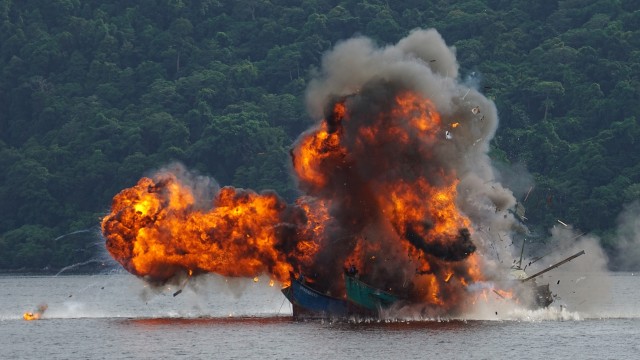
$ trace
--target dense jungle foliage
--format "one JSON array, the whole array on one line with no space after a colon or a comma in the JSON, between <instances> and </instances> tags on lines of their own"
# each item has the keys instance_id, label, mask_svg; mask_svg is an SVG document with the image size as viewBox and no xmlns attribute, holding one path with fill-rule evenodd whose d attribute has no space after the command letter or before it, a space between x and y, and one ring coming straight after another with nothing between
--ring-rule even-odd
<instances>
[{"instance_id":1,"label":"dense jungle foliage","mask_svg":"<svg viewBox=\"0 0 640 360\"><path fill-rule=\"evenodd\" d=\"M304 90L323 53L339 41L357 34L369 36L382 44L396 42L415 28L436 28L456 51L464 77L475 73L483 92L495 101L502 121L491 151L497 165L526 169L532 176L536 187L512 185L521 201L527 192L527 223L545 230L559 218L585 231L606 235L624 204L640 199L640 14L638 1L604 0L461 0L300 0L102 0L0 0L0 269L55 269L91 259L100 248L97 225L115 193L134 184L141 176L173 161L180 161L190 169L215 178L221 184L261 190L271 188L291 201L297 192L289 175L287 151L297 135L311 124L304 110Z\"/></svg>"}]
</instances>

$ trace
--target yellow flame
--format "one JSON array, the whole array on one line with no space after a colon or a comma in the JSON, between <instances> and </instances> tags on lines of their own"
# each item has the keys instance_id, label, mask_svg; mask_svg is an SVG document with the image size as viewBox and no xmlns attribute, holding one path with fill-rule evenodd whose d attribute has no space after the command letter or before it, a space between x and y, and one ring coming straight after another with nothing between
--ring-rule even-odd
<instances>
[{"instance_id":1,"label":"yellow flame","mask_svg":"<svg viewBox=\"0 0 640 360\"><path fill-rule=\"evenodd\" d=\"M23 319L27 321L31 321L40 319L40 315L39 313L25 312L23 315Z\"/></svg>"},{"instance_id":2,"label":"yellow flame","mask_svg":"<svg viewBox=\"0 0 640 360\"><path fill-rule=\"evenodd\" d=\"M48 308L47 304L40 304L35 312L25 312L23 315L23 319L27 321L39 320L47 309Z\"/></svg>"}]
</instances>

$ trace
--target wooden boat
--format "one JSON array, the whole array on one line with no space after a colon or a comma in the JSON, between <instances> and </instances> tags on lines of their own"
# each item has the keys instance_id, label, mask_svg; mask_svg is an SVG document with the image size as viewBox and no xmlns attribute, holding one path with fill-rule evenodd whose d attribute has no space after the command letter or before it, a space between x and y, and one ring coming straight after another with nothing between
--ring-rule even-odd
<instances>
[{"instance_id":1,"label":"wooden boat","mask_svg":"<svg viewBox=\"0 0 640 360\"><path fill-rule=\"evenodd\" d=\"M374 287L367 284L358 279L356 275L347 273L345 276L345 280L347 300L358 307L367 311L377 316L380 310L389 307L399 299L398 297L390 293Z\"/></svg>"},{"instance_id":2,"label":"wooden boat","mask_svg":"<svg viewBox=\"0 0 640 360\"><path fill-rule=\"evenodd\" d=\"M297 277L291 273L291 285L282 289L283 294L291 302L293 309L293 314L294 318L334 318L347 317L349 314L348 304L345 300L330 296L322 293L314 289L306 283L303 276Z\"/></svg>"},{"instance_id":3,"label":"wooden boat","mask_svg":"<svg viewBox=\"0 0 640 360\"><path fill-rule=\"evenodd\" d=\"M346 300L321 293L304 280L303 276L297 277L293 274L290 275L291 285L282 289L283 294L292 304L294 318L345 318L354 315L358 316L375 317L380 316L380 310L390 307L394 303L399 300L397 296L369 285L359 279L356 272L345 272Z\"/></svg>"}]
</instances>

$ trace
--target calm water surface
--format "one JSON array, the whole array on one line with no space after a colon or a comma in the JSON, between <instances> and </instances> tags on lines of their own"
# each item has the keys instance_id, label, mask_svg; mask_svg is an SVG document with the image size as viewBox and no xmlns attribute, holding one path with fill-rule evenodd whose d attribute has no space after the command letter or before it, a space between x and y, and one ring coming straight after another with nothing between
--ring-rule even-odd
<instances>
[{"instance_id":1,"label":"calm water surface","mask_svg":"<svg viewBox=\"0 0 640 360\"><path fill-rule=\"evenodd\" d=\"M625 273L574 276L570 274L563 279L564 287L554 286L561 297L551 309L535 311L523 310L499 300L492 300L461 319L437 319L430 321L405 320L389 322L366 322L292 321L290 308L277 287L270 287L266 278L259 281L229 281L213 276L190 282L180 295L173 297L176 287L153 291L134 276L120 274L112 275L39 277L0 276L0 359L156 359L160 358L245 359L517 359L523 358L552 359L614 359L637 358L640 350L640 275ZM29 322L22 320L22 312L35 310L39 304L48 304L42 320Z\"/></svg>"}]
</instances>

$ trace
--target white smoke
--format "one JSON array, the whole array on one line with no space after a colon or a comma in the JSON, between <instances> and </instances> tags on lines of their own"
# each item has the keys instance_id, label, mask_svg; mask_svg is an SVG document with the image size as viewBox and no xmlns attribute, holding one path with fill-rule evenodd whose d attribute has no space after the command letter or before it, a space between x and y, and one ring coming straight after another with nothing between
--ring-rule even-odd
<instances>
[{"instance_id":1,"label":"white smoke","mask_svg":"<svg viewBox=\"0 0 640 360\"><path fill-rule=\"evenodd\" d=\"M307 87L307 101L309 112L314 118L322 118L325 105L335 96L344 96L357 93L364 84L375 79L401 81L430 98L436 105L440 112L450 112L453 107L452 100L462 89L457 86L458 67L453 49L447 47L440 34L434 29L425 30L417 29L396 44L381 48L376 47L371 39L364 37L357 37L340 43L323 57L321 73Z\"/></svg>"},{"instance_id":2,"label":"white smoke","mask_svg":"<svg viewBox=\"0 0 640 360\"><path fill-rule=\"evenodd\" d=\"M615 257L612 266L617 269L632 271L638 271L640 268L640 202L636 201L625 206L623 212L618 216L617 223L617 230L615 240Z\"/></svg>"}]
</instances>

